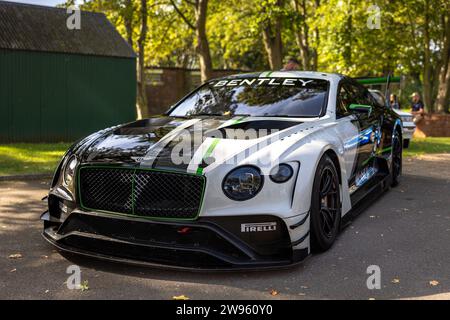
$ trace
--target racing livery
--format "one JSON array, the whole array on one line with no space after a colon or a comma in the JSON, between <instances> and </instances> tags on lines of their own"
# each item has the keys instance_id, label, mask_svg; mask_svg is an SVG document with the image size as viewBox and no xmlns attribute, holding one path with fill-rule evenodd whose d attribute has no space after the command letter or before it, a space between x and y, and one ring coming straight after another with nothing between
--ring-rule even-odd
<instances>
[{"instance_id":1,"label":"racing livery","mask_svg":"<svg viewBox=\"0 0 450 320\"><path fill-rule=\"evenodd\" d=\"M372 198L399 182L402 165L402 122L391 109L378 104L369 91L352 79L342 75L313 72L281 71L238 75L209 81L178 102L164 115L113 127L95 133L75 143L66 153L56 171L47 200L49 209L42 216L45 239L64 251L110 260L171 268L234 270L253 268L260 269L291 265L301 261L314 250L323 251L332 247L340 229Z\"/></svg>"}]
</instances>

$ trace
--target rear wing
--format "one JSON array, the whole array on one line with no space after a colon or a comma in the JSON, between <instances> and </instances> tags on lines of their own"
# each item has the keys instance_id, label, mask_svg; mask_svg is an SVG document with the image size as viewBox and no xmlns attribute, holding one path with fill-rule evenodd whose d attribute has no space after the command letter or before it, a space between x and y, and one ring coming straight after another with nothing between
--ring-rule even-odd
<instances>
[{"instance_id":1,"label":"rear wing","mask_svg":"<svg viewBox=\"0 0 450 320\"><path fill-rule=\"evenodd\" d=\"M363 85L373 85L386 84L386 90L385 95L386 101L386 105L390 106L390 84L393 83L400 83L401 81L401 77L395 77L390 74L386 77L366 77L354 78L357 82Z\"/></svg>"},{"instance_id":2,"label":"rear wing","mask_svg":"<svg viewBox=\"0 0 450 320\"><path fill-rule=\"evenodd\" d=\"M354 78L357 82L364 85L381 84L400 83L401 81L401 77L387 76L389 77L368 77Z\"/></svg>"}]
</instances>

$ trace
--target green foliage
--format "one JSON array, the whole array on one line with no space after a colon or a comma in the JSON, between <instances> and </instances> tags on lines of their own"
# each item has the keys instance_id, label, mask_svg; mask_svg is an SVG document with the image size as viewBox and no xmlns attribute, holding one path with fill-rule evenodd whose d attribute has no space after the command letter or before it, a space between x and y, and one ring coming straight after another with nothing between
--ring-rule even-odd
<instances>
[{"instance_id":1,"label":"green foliage","mask_svg":"<svg viewBox=\"0 0 450 320\"><path fill-rule=\"evenodd\" d=\"M264 53L264 49L257 25L251 17L257 16L251 1L245 2L237 0L225 0L223 1L215 1L210 4L210 13L207 25L209 40L215 67L219 68L261 70L266 69L268 66ZM235 9L240 7L240 11Z\"/></svg>"},{"instance_id":2,"label":"green foliage","mask_svg":"<svg viewBox=\"0 0 450 320\"><path fill-rule=\"evenodd\" d=\"M268 0L219 0L209 0L208 34L212 49L213 56L218 67L228 66L245 67L248 62L243 56L258 58L259 54L248 52L262 49L260 31L271 20L277 17L284 18L283 31L285 51L295 52L294 30L304 21L309 27L312 46L319 50L319 65L321 70L370 75L382 73L387 70L410 73L420 71L420 60L423 53L421 42L423 34L424 8L423 0L393 1L382 1L366 2L355 0L303 1L307 12L306 19L293 10L292 1ZM191 60L195 60L193 33L176 13L169 1L149 0L149 26L150 32L148 41L149 61L153 64L179 64L180 57L173 57L178 53L191 55ZM137 24L139 12L139 1L131 0L132 6L127 8L125 0L85 0L82 9L105 12L121 33L126 36L123 17L127 14L132 14L134 25L133 35L135 39L139 31ZM430 0L432 22L430 26L432 39L438 39L442 32L442 15L445 14L444 0ZM370 7L374 4L379 6L381 14L381 29L369 29L366 24L371 14ZM174 1L189 20L194 21L194 13L191 5L185 0ZM315 43L313 35L316 28L320 36L320 41ZM441 54L436 50L435 55Z\"/></svg>"},{"instance_id":3,"label":"green foliage","mask_svg":"<svg viewBox=\"0 0 450 320\"><path fill-rule=\"evenodd\" d=\"M326 72L338 72L354 76L378 76L392 72L399 75L408 75L407 87L421 87L423 80L424 57L426 48L424 44L425 20L425 8L429 10L430 23L427 25L430 33L432 76L431 80L433 88L437 87L437 72L443 57L444 26L448 21L449 14L447 0L375 0L371 2L355 0L208 0L207 34L214 68L218 69L225 68L259 70L268 69L269 66L262 39L262 30L280 17L282 22L283 55L302 58L298 34L303 33L307 45L308 59L312 60L317 53L317 69ZM149 31L145 57L147 65L163 66L194 67L198 66L198 59L195 52L196 40L194 32L174 9L173 2L191 24L195 22L194 0L149 0ZM125 17L130 17L133 25L133 39L134 47L139 34L139 16L140 0L84 0L83 9L104 12L123 36L127 39L127 31L125 25ZM381 14L381 29L369 28L367 23L374 15L374 4Z\"/></svg>"}]
</instances>

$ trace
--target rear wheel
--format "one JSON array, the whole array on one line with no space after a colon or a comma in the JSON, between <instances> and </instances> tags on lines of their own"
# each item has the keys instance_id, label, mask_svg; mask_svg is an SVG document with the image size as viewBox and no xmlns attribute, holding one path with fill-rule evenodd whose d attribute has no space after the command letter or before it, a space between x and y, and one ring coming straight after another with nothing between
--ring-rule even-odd
<instances>
[{"instance_id":1,"label":"rear wheel","mask_svg":"<svg viewBox=\"0 0 450 320\"><path fill-rule=\"evenodd\" d=\"M392 166L391 170L392 182L391 186L394 187L398 185L399 184L402 171L402 146L400 137L398 133L399 132L395 132L392 142Z\"/></svg>"},{"instance_id":2,"label":"rear wheel","mask_svg":"<svg viewBox=\"0 0 450 320\"><path fill-rule=\"evenodd\" d=\"M341 215L340 205L339 182L337 170L332 160L328 155L324 155L320 161L316 172L313 187L311 207L311 233L312 249L316 251L324 251L330 248L333 244L338 234Z\"/></svg>"}]
</instances>

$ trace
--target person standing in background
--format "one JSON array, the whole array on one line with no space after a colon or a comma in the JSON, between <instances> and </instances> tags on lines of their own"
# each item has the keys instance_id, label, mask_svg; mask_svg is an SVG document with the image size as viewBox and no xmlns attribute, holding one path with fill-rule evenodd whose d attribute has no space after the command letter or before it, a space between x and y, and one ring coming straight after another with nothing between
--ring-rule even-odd
<instances>
[{"instance_id":1,"label":"person standing in background","mask_svg":"<svg viewBox=\"0 0 450 320\"><path fill-rule=\"evenodd\" d=\"M401 108L399 103L398 100L397 96L395 94L391 94L390 97L390 104L392 109L400 110Z\"/></svg>"},{"instance_id":2,"label":"person standing in background","mask_svg":"<svg viewBox=\"0 0 450 320\"><path fill-rule=\"evenodd\" d=\"M412 97L411 108L411 112L414 118L413 120L415 124L416 124L422 121L424 117L424 105L418 92L414 92L411 97Z\"/></svg>"},{"instance_id":3,"label":"person standing in background","mask_svg":"<svg viewBox=\"0 0 450 320\"><path fill-rule=\"evenodd\" d=\"M298 60L292 57L290 57L287 61L287 62L284 67L281 71L295 71L300 69L300 64Z\"/></svg>"}]
</instances>

